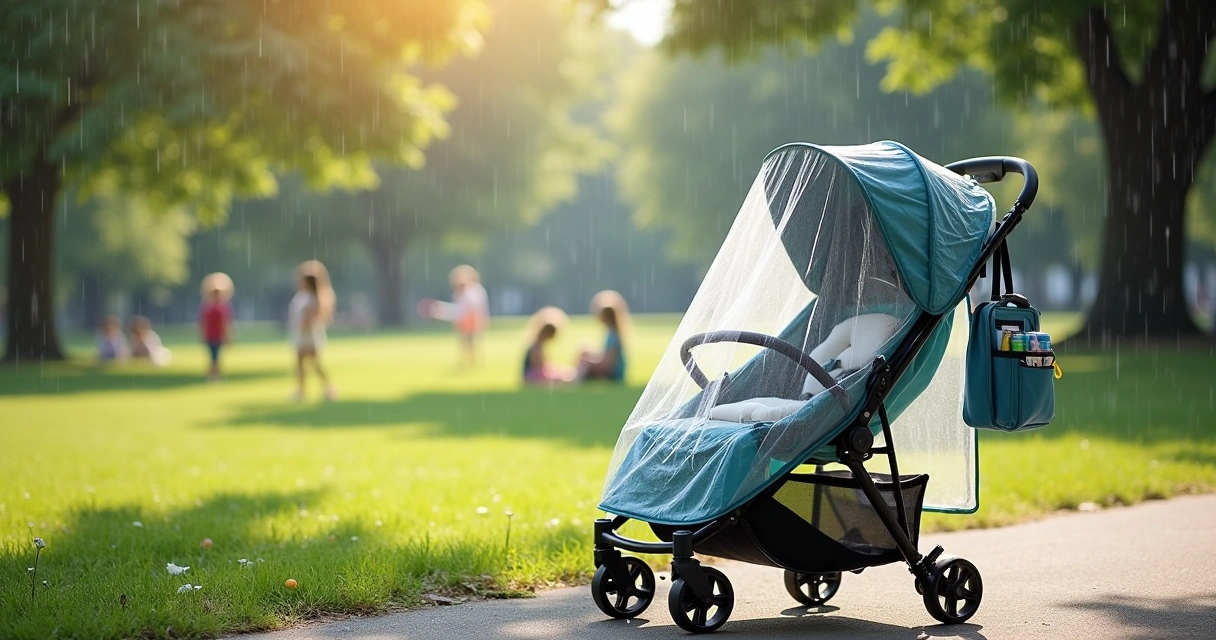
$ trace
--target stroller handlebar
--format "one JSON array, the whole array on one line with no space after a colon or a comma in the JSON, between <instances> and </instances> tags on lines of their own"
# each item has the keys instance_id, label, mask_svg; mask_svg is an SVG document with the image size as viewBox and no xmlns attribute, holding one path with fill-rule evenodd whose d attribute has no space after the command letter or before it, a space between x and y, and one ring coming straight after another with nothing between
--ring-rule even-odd
<instances>
[{"instance_id":1,"label":"stroller handlebar","mask_svg":"<svg viewBox=\"0 0 1216 640\"><path fill-rule=\"evenodd\" d=\"M968 159L948 164L944 167L962 175L970 175L979 183L1001 182L1006 173L1017 173L1024 177L1024 185L1017 199L1022 212L1030 207L1037 193L1038 187L1037 173L1029 162L1021 158L1009 156L988 156Z\"/></svg>"}]
</instances>

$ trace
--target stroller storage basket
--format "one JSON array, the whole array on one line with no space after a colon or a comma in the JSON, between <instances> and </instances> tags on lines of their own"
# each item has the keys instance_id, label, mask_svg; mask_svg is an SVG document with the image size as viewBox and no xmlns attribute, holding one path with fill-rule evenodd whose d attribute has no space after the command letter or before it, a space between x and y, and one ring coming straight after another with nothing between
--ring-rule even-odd
<instances>
[{"instance_id":1,"label":"stroller storage basket","mask_svg":"<svg viewBox=\"0 0 1216 640\"><path fill-rule=\"evenodd\" d=\"M854 478L846 471L809 474L792 474L773 491L751 503L734 524L697 545L696 553L779 567L805 573L819 573L854 570L904 560L897 545ZM927 475L900 476L904 510L910 539L916 544L923 497L928 479ZM894 484L889 475L876 473L870 475L889 506L895 510ZM661 540L670 541L675 530L691 528L652 524L652 529Z\"/></svg>"}]
</instances>

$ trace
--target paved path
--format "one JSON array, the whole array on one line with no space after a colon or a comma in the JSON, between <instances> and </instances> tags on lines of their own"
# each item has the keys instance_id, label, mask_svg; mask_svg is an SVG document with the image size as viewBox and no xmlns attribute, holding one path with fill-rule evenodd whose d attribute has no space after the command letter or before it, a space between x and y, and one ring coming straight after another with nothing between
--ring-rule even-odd
<instances>
[{"instance_id":1,"label":"paved path","mask_svg":"<svg viewBox=\"0 0 1216 640\"><path fill-rule=\"evenodd\" d=\"M814 611L796 606L783 589L780 570L735 563L717 564L731 579L737 598L733 615L712 638L917 639L1110 638L1131 639L1216 638L1216 495L1182 498L1093 513L1074 513L1013 527L926 536L921 549L942 543L948 553L968 558L980 568L984 582L984 601L969 625L937 626L924 609L905 568L896 564L869 570L860 575L845 574L839 594L826 606ZM554 590L529 600L495 601L423 609L383 616L316 625L248 637L241 640L487 640L501 638L657 639L690 637L672 624L666 609L668 580L660 580L656 600L640 618L630 621L607 620L591 601L588 587Z\"/></svg>"}]
</instances>

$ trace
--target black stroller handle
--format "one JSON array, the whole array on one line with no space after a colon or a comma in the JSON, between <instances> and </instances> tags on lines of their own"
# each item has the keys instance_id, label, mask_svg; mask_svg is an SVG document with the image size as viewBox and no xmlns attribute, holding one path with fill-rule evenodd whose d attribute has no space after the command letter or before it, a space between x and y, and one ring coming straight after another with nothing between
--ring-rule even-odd
<instances>
[{"instance_id":1,"label":"black stroller handle","mask_svg":"<svg viewBox=\"0 0 1216 640\"><path fill-rule=\"evenodd\" d=\"M1006 173L1016 173L1023 176L1024 184L1017 200L1022 212L1030 207L1037 194L1038 188L1037 172L1025 159L1009 156L991 156L967 159L948 164L944 167L961 175L970 175L979 183L1001 182Z\"/></svg>"},{"instance_id":2,"label":"black stroller handle","mask_svg":"<svg viewBox=\"0 0 1216 640\"><path fill-rule=\"evenodd\" d=\"M804 351L796 346L779 338L755 332L726 330L702 333L691 336L681 345L680 356L685 367L694 381L703 389L710 383L692 357L691 348L705 344L723 342L735 342L756 345L775 351L795 362L812 376L846 407L846 412L849 405L847 395L836 380L817 362Z\"/></svg>"}]
</instances>

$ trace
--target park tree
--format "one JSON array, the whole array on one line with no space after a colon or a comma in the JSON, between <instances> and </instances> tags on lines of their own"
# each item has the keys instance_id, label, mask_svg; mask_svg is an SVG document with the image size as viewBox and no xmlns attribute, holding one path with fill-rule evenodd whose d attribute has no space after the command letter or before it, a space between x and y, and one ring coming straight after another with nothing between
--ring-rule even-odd
<instances>
[{"instance_id":1,"label":"park tree","mask_svg":"<svg viewBox=\"0 0 1216 640\"><path fill-rule=\"evenodd\" d=\"M379 323L392 326L404 323L405 266L410 248L423 242L469 254L478 254L487 240L510 235L534 223L552 207L577 195L578 176L598 168L611 150L586 117L579 118L589 102L600 98L618 47L589 15L566 0L485 0L492 19L480 55L456 60L423 76L445 87L455 96L456 106L449 115L450 135L429 147L425 167L381 167L378 188L301 201L281 212L293 234L311 234L322 227L329 243L347 240L363 246L374 263ZM296 239L299 247L313 244L306 238Z\"/></svg>"},{"instance_id":2,"label":"park tree","mask_svg":"<svg viewBox=\"0 0 1216 640\"><path fill-rule=\"evenodd\" d=\"M485 9L475 0L346 3L323 0L196 0L181 2L14 0L0 4L0 187L9 219L6 360L63 357L54 323L54 205L66 186L73 185L84 200L124 193L156 211L184 207L204 223L221 222L233 197L273 195L276 171L298 171L312 187L372 187L377 181L373 160L422 166L424 145L446 132L445 111L452 106L451 93L418 77L417 66L478 49Z\"/></svg>"},{"instance_id":3,"label":"park tree","mask_svg":"<svg viewBox=\"0 0 1216 640\"><path fill-rule=\"evenodd\" d=\"M1187 199L1216 129L1216 94L1212 86L1211 40L1216 36L1216 4L1207 0L990 0L887 0L832 2L813 0L675 0L667 43L672 50L698 52L718 47L734 60L758 55L768 43L783 46L814 45L826 37L848 34L866 6L897 15L893 23L868 42L867 59L886 64L882 88L925 93L954 77L964 67L975 67L992 75L996 96L1005 103L1029 110L1041 105L1080 109L1096 118L1105 153L1106 191L1098 296L1088 314L1084 332L1098 339L1173 337L1199 333L1186 308L1182 283Z\"/></svg>"}]
</instances>

